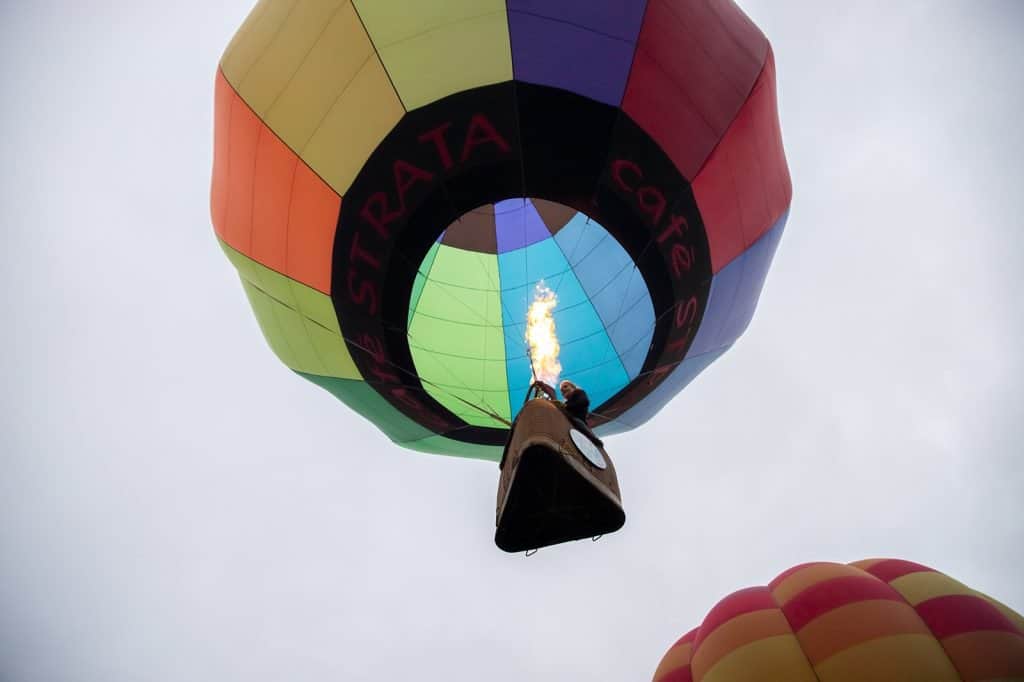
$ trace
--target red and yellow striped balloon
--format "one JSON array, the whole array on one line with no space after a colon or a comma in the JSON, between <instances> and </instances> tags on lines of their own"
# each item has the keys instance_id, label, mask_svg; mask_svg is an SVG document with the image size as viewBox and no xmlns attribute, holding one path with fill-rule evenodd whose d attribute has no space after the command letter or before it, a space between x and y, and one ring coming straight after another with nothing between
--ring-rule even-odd
<instances>
[{"instance_id":1,"label":"red and yellow striped balloon","mask_svg":"<svg viewBox=\"0 0 1024 682\"><path fill-rule=\"evenodd\" d=\"M664 656L654 676L655 682L805 682L991 682L1024 681L1024 618L1001 603L927 567L898 559L870 559L849 564L811 563L790 568L766 586L740 590L720 601L707 615L702 624L678 640Z\"/></svg>"}]
</instances>

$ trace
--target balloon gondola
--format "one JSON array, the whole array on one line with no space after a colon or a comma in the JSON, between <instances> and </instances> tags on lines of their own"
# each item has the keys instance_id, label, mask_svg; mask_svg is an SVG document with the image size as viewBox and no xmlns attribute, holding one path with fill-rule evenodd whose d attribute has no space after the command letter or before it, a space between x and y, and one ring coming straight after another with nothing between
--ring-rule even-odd
<instances>
[{"instance_id":1,"label":"balloon gondola","mask_svg":"<svg viewBox=\"0 0 1024 682\"><path fill-rule=\"evenodd\" d=\"M501 472L497 500L495 544L506 552L528 551L563 542L600 536L621 529L625 520L615 468L601 441L573 422L557 403L543 397L534 389L512 426L500 465Z\"/></svg>"}]
</instances>

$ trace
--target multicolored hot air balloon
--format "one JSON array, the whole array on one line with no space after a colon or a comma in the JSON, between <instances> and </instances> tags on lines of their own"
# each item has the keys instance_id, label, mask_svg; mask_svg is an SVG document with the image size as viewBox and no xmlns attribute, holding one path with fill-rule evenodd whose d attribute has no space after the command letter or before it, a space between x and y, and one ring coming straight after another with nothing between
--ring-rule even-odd
<instances>
[{"instance_id":1,"label":"multicolored hot air balloon","mask_svg":"<svg viewBox=\"0 0 1024 682\"><path fill-rule=\"evenodd\" d=\"M1024 680L1024 618L999 602L925 566L903 560L871 559L846 565L831 563L804 564L787 570L766 586L741 590L723 599L708 613L702 624L682 637L665 655L654 676L655 682L749 682L769 680L792 682L968 682Z\"/></svg>"},{"instance_id":2,"label":"multicolored hot air balloon","mask_svg":"<svg viewBox=\"0 0 1024 682\"><path fill-rule=\"evenodd\" d=\"M285 364L372 421L399 445L424 451L497 459L534 374L525 340L526 310L539 283L552 292L563 376L587 388L600 434L628 431L646 421L736 340L749 323L787 216L791 190L777 116L774 60L767 40L731 0L715 0L260 0L229 46L217 72L212 217L220 243L237 270L268 344Z\"/></svg>"}]
</instances>

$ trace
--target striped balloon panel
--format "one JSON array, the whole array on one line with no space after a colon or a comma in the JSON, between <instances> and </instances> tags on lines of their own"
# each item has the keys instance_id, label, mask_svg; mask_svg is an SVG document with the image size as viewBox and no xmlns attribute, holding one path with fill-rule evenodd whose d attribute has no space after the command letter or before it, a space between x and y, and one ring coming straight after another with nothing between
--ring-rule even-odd
<instances>
[{"instance_id":1,"label":"striped balloon panel","mask_svg":"<svg viewBox=\"0 0 1024 682\"><path fill-rule=\"evenodd\" d=\"M1008 608L927 567L901 560L875 559L847 565L831 563L804 564L787 570L765 587L747 588L725 598L708 613L701 625L672 646L655 673L654 680L733 681L776 679L830 682L899 680L908 682L1024 680L1024 620Z\"/></svg>"}]
</instances>

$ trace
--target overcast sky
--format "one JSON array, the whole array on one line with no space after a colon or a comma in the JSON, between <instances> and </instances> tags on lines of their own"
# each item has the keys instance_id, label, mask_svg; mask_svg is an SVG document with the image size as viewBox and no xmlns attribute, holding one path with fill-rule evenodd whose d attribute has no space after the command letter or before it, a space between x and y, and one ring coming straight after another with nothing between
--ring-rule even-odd
<instances>
[{"instance_id":1,"label":"overcast sky","mask_svg":"<svg viewBox=\"0 0 1024 682\"><path fill-rule=\"evenodd\" d=\"M642 430L610 439L629 521L623 531L602 539L546 549L529 559L497 551L492 542L496 465L408 452L278 363L263 341L235 273L218 248L208 219L213 77L220 53L250 8L245 0L171 2L0 2L0 230L0 320L0 678L7 682L347 680L541 681L649 679L666 648L731 590L766 582L796 562L894 556L929 564L1024 611L1024 392L1021 213L1024 209L1024 2L743 2L776 49L784 138L794 184L793 210L754 322L739 343Z\"/></svg>"}]
</instances>

